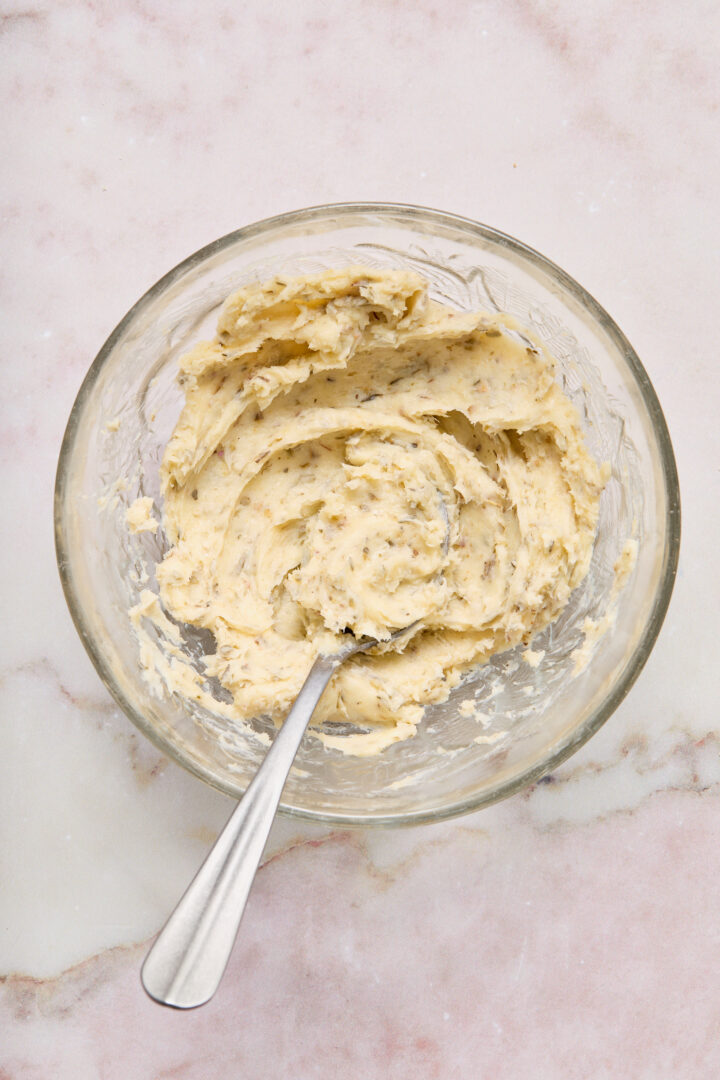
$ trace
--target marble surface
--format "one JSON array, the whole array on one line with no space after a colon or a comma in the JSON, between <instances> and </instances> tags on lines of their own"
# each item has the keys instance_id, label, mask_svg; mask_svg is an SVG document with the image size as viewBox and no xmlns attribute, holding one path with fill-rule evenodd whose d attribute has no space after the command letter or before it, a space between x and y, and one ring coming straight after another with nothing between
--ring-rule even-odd
<instances>
[{"instance_id":1,"label":"marble surface","mask_svg":"<svg viewBox=\"0 0 720 1080\"><path fill-rule=\"evenodd\" d=\"M0 20L4 145L2 232L2 618L0 763L0 1076L4 1080L287 1078L611 1078L714 1077L720 1074L720 773L717 682L720 386L713 323L720 275L717 4L702 0L684 9L670 0L423 2L324 3L68 2L38 6L6 0ZM565 267L608 308L640 353L662 401L675 445L683 493L684 533L679 577L665 627L639 682L605 728L545 783L503 804L445 825L404 831L342 833L281 820L274 831L229 973L214 1002L190 1015L163 1010L144 997L137 974L144 951L230 810L229 801L183 773L145 742L109 699L74 633L55 570L51 515L54 468L67 414L90 360L140 293L188 253L246 222L300 206L350 198L416 202L469 215L516 235Z\"/></svg>"}]
</instances>

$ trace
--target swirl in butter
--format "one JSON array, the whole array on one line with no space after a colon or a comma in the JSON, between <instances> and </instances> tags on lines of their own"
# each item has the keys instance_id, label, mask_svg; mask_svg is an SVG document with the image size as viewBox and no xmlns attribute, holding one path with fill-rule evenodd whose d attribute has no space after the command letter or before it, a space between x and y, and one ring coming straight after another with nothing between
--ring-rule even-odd
<instances>
[{"instance_id":1,"label":"swirl in butter","mask_svg":"<svg viewBox=\"0 0 720 1080\"><path fill-rule=\"evenodd\" d=\"M347 661L335 674L314 716L315 734L329 745L355 754L373 753L414 734L426 704L443 700L471 666L532 637L556 617L589 568L604 475L584 445L578 414L555 380L554 360L507 316L458 312L429 299L426 282L413 272L352 267L245 286L225 301L215 340L198 345L180 361L186 403L165 453L162 469L164 527L171 546L157 572L162 604L173 619L212 631L218 648L204 663L232 697L231 713L240 722L268 714L279 721L287 713L318 653L336 650L344 629L383 640L395 629L414 624L402 641ZM356 734L331 734L333 720L356 725Z\"/></svg>"}]
</instances>

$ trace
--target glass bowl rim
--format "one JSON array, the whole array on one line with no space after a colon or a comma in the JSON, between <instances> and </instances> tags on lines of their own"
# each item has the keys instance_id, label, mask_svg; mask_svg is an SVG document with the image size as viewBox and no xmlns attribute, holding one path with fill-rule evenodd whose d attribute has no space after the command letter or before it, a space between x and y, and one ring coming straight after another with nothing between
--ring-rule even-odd
<instances>
[{"instance_id":1,"label":"glass bowl rim","mask_svg":"<svg viewBox=\"0 0 720 1080\"><path fill-rule=\"evenodd\" d=\"M166 273L138 299L104 342L82 382L69 416L59 454L54 493L54 526L57 563L64 594L75 628L103 683L127 717L158 748L187 771L226 794L239 799L242 790L218 779L212 772L193 760L145 719L123 693L86 622L70 570L65 540L64 511L67 475L83 410L103 367L121 336L138 315L177 279L217 253L241 241L259 237L285 227L332 218L340 228L344 219L367 214L447 226L508 250L561 285L604 330L624 358L647 409L658 445L667 502L663 564L650 615L621 677L589 717L551 755L491 790L433 809L364 815L321 812L280 803L280 811L289 816L336 826L388 827L436 822L469 813L518 793L561 764L596 733L627 695L649 657L660 630L669 605L678 566L681 525L679 482L674 454L665 418L654 388L636 352L612 318L593 296L557 265L531 247L503 232L464 216L412 204L375 202L343 202L322 204L269 217L230 232L196 251Z\"/></svg>"}]
</instances>

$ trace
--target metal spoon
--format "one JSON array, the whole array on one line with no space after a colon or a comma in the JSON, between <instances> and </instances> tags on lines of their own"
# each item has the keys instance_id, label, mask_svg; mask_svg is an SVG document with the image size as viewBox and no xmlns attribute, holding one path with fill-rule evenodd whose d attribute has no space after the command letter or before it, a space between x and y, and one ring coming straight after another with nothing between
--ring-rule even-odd
<instances>
[{"instance_id":1,"label":"metal spoon","mask_svg":"<svg viewBox=\"0 0 720 1080\"><path fill-rule=\"evenodd\" d=\"M334 672L345 660L378 644L376 639L355 639L352 635L335 654L317 656L286 720L278 732L263 762L205 861L149 951L141 971L142 983L148 994L159 1003L183 1009L197 1007L207 1002L216 991L228 962L251 887L270 831L287 777L305 731L322 693ZM414 624L392 634L388 640L394 641L413 628Z\"/></svg>"}]
</instances>

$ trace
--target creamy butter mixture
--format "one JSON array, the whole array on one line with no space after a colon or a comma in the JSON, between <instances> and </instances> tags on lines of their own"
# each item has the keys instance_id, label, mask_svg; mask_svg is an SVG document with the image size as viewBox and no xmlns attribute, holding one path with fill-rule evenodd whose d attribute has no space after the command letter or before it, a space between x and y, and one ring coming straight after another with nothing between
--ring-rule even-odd
<instances>
[{"instance_id":1,"label":"creamy butter mixture","mask_svg":"<svg viewBox=\"0 0 720 1080\"><path fill-rule=\"evenodd\" d=\"M224 304L215 340L200 344L180 361L186 404L166 450L162 468L165 528L171 546L157 572L163 606L175 619L211 630L218 647L205 664L233 697L232 714L240 721L268 714L279 720L287 713L317 653L335 650L343 630L384 639L395 629L415 623L412 634L382 651L355 657L338 670L321 701L313 723L351 722L360 728L354 736L321 734L326 743L354 753L371 753L413 734L427 703L443 700L468 667L531 637L556 617L589 567L604 475L585 448L576 411L554 380L554 361L506 317L457 312L428 299L425 281L415 273L354 267L296 279L276 279L241 289ZM136 527L148 527L139 511Z\"/></svg>"}]
</instances>

